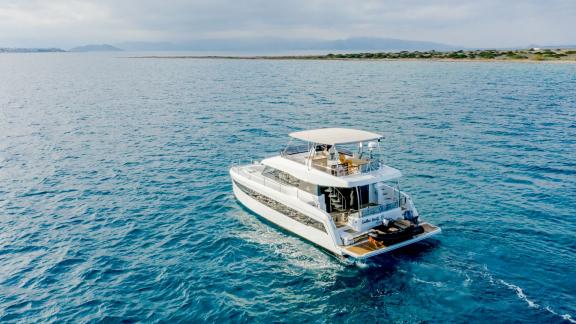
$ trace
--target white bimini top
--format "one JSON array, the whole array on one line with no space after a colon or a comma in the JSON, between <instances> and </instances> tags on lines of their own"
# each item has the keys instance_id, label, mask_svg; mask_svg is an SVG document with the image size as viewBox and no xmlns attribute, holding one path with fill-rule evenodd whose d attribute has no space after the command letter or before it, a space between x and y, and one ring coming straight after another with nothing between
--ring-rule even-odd
<instances>
[{"instance_id":1,"label":"white bimini top","mask_svg":"<svg viewBox=\"0 0 576 324\"><path fill-rule=\"evenodd\" d=\"M366 131L344 128L321 128L323 129L318 129L295 132L289 134L289 136L312 143L330 145L343 144L347 144L363 142L374 140L377 140L383 137L382 135Z\"/></svg>"}]
</instances>

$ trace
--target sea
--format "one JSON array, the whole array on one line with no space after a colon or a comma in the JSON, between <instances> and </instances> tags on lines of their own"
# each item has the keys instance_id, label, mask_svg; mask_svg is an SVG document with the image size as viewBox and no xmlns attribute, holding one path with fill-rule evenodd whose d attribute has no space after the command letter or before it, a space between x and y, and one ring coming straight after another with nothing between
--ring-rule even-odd
<instances>
[{"instance_id":1,"label":"sea","mask_svg":"<svg viewBox=\"0 0 576 324\"><path fill-rule=\"evenodd\" d=\"M258 60L132 58L133 53L75 53L0 54L0 322L190 322L435 323L576 323L576 64L481 62ZM279 153L289 141L289 132L322 127L351 127L384 134L382 157L387 164L403 171L400 187L411 195L423 219L442 228L442 235L367 261L349 264L262 219L245 208L234 198L228 171L231 164L265 158Z\"/></svg>"}]
</instances>

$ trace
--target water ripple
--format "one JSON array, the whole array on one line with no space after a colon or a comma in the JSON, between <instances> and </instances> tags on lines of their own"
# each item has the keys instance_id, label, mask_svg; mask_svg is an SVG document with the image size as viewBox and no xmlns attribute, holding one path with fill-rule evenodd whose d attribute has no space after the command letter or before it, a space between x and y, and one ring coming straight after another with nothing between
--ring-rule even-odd
<instances>
[{"instance_id":1,"label":"water ripple","mask_svg":"<svg viewBox=\"0 0 576 324\"><path fill-rule=\"evenodd\" d=\"M576 65L414 62L343 62L187 60L128 60L100 55L67 54L63 55L7 55L0 58L0 187L0 322L202 322L356 322L574 322L576 245L574 238L576 201L576 94ZM383 159L406 174L402 186L412 195L424 218L443 227L443 235L351 267L252 214L233 199L228 172L231 162L268 156L281 151L289 132L322 126L345 126L369 129L385 134Z\"/></svg>"}]
</instances>

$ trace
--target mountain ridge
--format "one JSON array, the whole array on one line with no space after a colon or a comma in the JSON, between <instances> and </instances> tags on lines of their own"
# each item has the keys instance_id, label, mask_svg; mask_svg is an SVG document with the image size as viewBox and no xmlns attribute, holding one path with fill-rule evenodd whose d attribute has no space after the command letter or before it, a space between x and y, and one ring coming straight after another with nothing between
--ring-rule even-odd
<instances>
[{"instance_id":1,"label":"mountain ridge","mask_svg":"<svg viewBox=\"0 0 576 324\"><path fill-rule=\"evenodd\" d=\"M123 51L123 49L107 44L87 44L89 45L84 45L75 47L70 49L69 51L72 52L102 52L119 51Z\"/></svg>"},{"instance_id":2,"label":"mountain ridge","mask_svg":"<svg viewBox=\"0 0 576 324\"><path fill-rule=\"evenodd\" d=\"M391 38L363 37L352 37L352 38L332 40L298 39L256 38L230 39L206 39L179 43L161 42L125 42L114 44L116 46L125 50L132 51L161 51L165 50L174 51L250 51L263 50L267 51L330 50L452 50L461 49L464 47L429 41L408 40Z\"/></svg>"}]
</instances>

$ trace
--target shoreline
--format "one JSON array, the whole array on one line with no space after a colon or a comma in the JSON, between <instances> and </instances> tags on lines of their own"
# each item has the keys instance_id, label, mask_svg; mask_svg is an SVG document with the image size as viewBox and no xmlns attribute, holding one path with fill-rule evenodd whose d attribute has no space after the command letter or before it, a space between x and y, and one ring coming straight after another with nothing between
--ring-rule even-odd
<instances>
[{"instance_id":1,"label":"shoreline","mask_svg":"<svg viewBox=\"0 0 576 324\"><path fill-rule=\"evenodd\" d=\"M153 55L151 56L134 56L120 57L118 58L139 59L194 59L205 60L209 59L220 60L268 60L272 61L276 60L293 61L355 61L364 62L371 61L375 62L377 61L392 62L396 61L405 62L464 62L468 63L472 62L493 63L535 63L576 64L576 59L572 60L564 59L546 59L542 60L530 59L494 59L480 58L476 59L468 58L463 58L459 59L455 58L336 58L316 56L227 56L211 55L205 56L183 55L169 55L165 56L159 55Z\"/></svg>"},{"instance_id":2,"label":"shoreline","mask_svg":"<svg viewBox=\"0 0 576 324\"><path fill-rule=\"evenodd\" d=\"M566 48L549 49L532 48L528 49L505 50L485 49L448 51L443 52L434 50L424 51L369 52L314 54L255 55L169 55L165 56L161 55L157 55L134 57L130 58L157 58L180 59L218 59L241 60L314 60L337 61L416 61L439 62L496 62L529 63L551 62L558 63L576 63L576 49Z\"/></svg>"}]
</instances>

